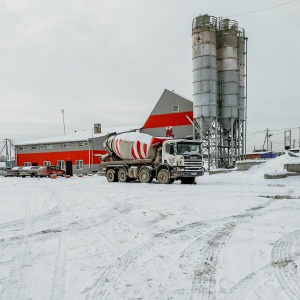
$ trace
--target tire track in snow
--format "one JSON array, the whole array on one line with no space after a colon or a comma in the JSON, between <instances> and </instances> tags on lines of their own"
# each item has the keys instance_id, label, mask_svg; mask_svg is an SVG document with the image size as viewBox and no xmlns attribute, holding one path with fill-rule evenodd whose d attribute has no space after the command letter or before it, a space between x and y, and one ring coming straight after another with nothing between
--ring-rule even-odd
<instances>
[{"instance_id":1,"label":"tire track in snow","mask_svg":"<svg viewBox=\"0 0 300 300\"><path fill-rule=\"evenodd\" d=\"M65 208L58 199L58 204L60 208L61 224L61 230L59 238L59 242L56 261L55 268L52 281L53 281L50 298L51 300L60 299L65 299L66 288L67 260L67 248L68 250L67 241L67 231L66 229L68 224L66 218L66 213ZM57 194L55 198L57 199Z\"/></svg>"},{"instance_id":2,"label":"tire track in snow","mask_svg":"<svg viewBox=\"0 0 300 300\"><path fill-rule=\"evenodd\" d=\"M272 261L273 271L278 281L286 294L290 299L294 299L296 300L300 299L300 280L295 259L296 257L300 256L300 230L297 230L279 240L275 245L272 251Z\"/></svg>"},{"instance_id":3,"label":"tire track in snow","mask_svg":"<svg viewBox=\"0 0 300 300\"><path fill-rule=\"evenodd\" d=\"M56 230L47 230L43 229L47 223L53 223L52 216L56 217L56 215L58 206L50 210L47 210L54 194L50 193L45 197L41 198L37 195L40 193L33 191L27 195L27 203L25 210L25 217L23 220L23 227L20 220L3 224L2 228L9 230L9 232L18 233L21 231L21 235L10 237L2 243L8 248L18 247L16 254L11 262L11 271L9 276L6 281L4 288L0 294L0 298L7 299L27 299L32 298L31 292L32 284L35 268L37 263L36 258L42 244L46 240L53 238L53 234L48 233L56 233Z\"/></svg>"},{"instance_id":4,"label":"tire track in snow","mask_svg":"<svg viewBox=\"0 0 300 300\"><path fill-rule=\"evenodd\" d=\"M183 232L186 234L202 234L206 227L217 223L221 224L220 227L205 235L198 237L202 244L204 236L207 240L205 246L199 251L190 294L191 299L199 297L199 293L203 298L214 299L209 297L215 295L216 287L216 283L213 275L217 262L217 258L220 251L225 245L227 240L238 223L249 221L254 216L260 212L260 210L274 203L274 200L269 200L263 204L246 210L241 214L214 220L210 220L201 222L196 222L155 235L145 243L138 246L129 251L114 263L104 270L101 276L91 288L94 289L91 298L87 295L87 299L110 299L110 294L108 286L118 279L126 270L130 265L156 245L166 241L165 240Z\"/></svg>"},{"instance_id":5,"label":"tire track in snow","mask_svg":"<svg viewBox=\"0 0 300 300\"><path fill-rule=\"evenodd\" d=\"M229 221L225 223L219 228L206 235L206 245L199 250L199 254L197 255L199 262L196 261L196 267L194 270L194 275L189 299L217 299L216 288L215 270L218 263L218 257L221 250L225 247L227 242L234 230L239 224L248 222L257 215L260 214L261 210L271 205L275 201L267 201L266 203L246 210L242 213L237 215L231 216Z\"/></svg>"},{"instance_id":6,"label":"tire track in snow","mask_svg":"<svg viewBox=\"0 0 300 300\"><path fill-rule=\"evenodd\" d=\"M116 256L120 255L120 251L115 247L114 242L107 234L105 229L99 221L103 218L107 218L108 221L109 219L108 211L99 215L101 216L96 216L93 210L93 206L89 198L85 194L81 192L81 198L84 199L84 206L80 203L74 203L74 199L78 198L78 191L76 191L76 197L72 199L72 195L73 194L69 193L59 192L60 198L60 202L65 208L69 213L71 213L81 221L85 226L91 230L91 235L101 246L106 248L107 253L111 253Z\"/></svg>"},{"instance_id":7,"label":"tire track in snow","mask_svg":"<svg viewBox=\"0 0 300 300\"><path fill-rule=\"evenodd\" d=\"M272 261L267 265L248 275L231 288L226 298L229 300L234 300L243 299L252 294L256 289L267 281L272 276L276 277L284 291L290 299L300 299L300 279L297 273L297 267L294 260L300 255L300 229L285 236L277 241L274 245L271 256Z\"/></svg>"},{"instance_id":8,"label":"tire track in snow","mask_svg":"<svg viewBox=\"0 0 300 300\"><path fill-rule=\"evenodd\" d=\"M145 243L142 244L130 250L123 256L117 259L114 264L111 265L106 268L101 275L101 278L96 280L95 284L91 287L92 291L89 292L93 294L87 296L87 299L110 299L110 297L107 285L111 284L114 281L135 261L142 255L146 253L153 247L165 241L171 236L179 234L189 229L200 229L199 226L203 225L203 222L197 222L185 225L179 228L172 229L164 233L160 233L155 235Z\"/></svg>"},{"instance_id":9,"label":"tire track in snow","mask_svg":"<svg viewBox=\"0 0 300 300\"><path fill-rule=\"evenodd\" d=\"M206 244L199 252L197 256L196 264L196 268L194 269L194 273L190 295L189 299L216 299L216 281L214 277L214 273L218 260L218 256L221 249L225 246L228 239L236 225L235 223L226 223L223 227L213 231L200 239L206 238Z\"/></svg>"},{"instance_id":10,"label":"tire track in snow","mask_svg":"<svg viewBox=\"0 0 300 300\"><path fill-rule=\"evenodd\" d=\"M34 217L38 210L37 198L35 193L29 193L28 198L24 222L21 237L18 243L20 244L18 251L13 261L13 265L10 274L3 292L0 296L4 299L24 299L28 298L28 289L30 289L32 277L33 257L35 255L36 249L35 245L37 241L37 237L33 235L35 231L35 222L33 222Z\"/></svg>"}]
</instances>

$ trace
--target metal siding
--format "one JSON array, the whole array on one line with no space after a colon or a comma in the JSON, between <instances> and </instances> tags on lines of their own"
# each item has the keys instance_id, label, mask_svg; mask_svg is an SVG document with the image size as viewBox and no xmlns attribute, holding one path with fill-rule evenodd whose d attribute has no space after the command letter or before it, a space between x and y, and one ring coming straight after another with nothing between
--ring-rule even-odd
<instances>
[{"instance_id":1,"label":"metal siding","mask_svg":"<svg viewBox=\"0 0 300 300\"><path fill-rule=\"evenodd\" d=\"M166 89L165 89L163 93L152 111L150 115L155 115L171 113L173 112L172 109L173 105L179 105L179 112L190 111L192 111L192 107L193 107L192 101L188 100L181 96Z\"/></svg>"},{"instance_id":2,"label":"metal siding","mask_svg":"<svg viewBox=\"0 0 300 300\"><path fill-rule=\"evenodd\" d=\"M177 126L190 125L190 122L186 116L187 116L191 119L193 119L193 113L190 111L186 111L188 112L174 113L155 115L151 115L146 122L142 128L144 129L149 128L165 127L170 126Z\"/></svg>"},{"instance_id":3,"label":"metal siding","mask_svg":"<svg viewBox=\"0 0 300 300\"><path fill-rule=\"evenodd\" d=\"M70 161L70 159L74 165L76 159L77 160L83 160L84 165L85 164L92 163L92 154L104 154L107 152L103 150L96 150L96 149L92 151L86 150L79 151L61 152L38 153L29 153L25 154L23 153L19 153L17 158L17 162L20 166L24 165L24 162L36 162L39 164L37 165L42 165L44 160L45 161L50 161L52 165L56 165L58 160ZM90 160L89 162L89 154L91 155Z\"/></svg>"}]
</instances>

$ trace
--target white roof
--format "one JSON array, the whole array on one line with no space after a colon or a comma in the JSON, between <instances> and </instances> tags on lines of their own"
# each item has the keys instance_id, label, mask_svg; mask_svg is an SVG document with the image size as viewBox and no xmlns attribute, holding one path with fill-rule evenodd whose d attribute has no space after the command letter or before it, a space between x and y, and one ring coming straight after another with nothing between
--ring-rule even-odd
<instances>
[{"instance_id":1,"label":"white roof","mask_svg":"<svg viewBox=\"0 0 300 300\"><path fill-rule=\"evenodd\" d=\"M120 127L108 128L104 129L101 133L97 134L94 133L94 130L85 130L74 132L75 133L65 135L45 138L41 139L15 143L15 146L31 145L36 144L42 144L59 143L72 142L81 141L85 141L89 139L105 136L110 133L115 132L119 133L120 132L124 132L134 130L138 130L142 127L140 126L130 126L126 127Z\"/></svg>"},{"instance_id":2,"label":"white roof","mask_svg":"<svg viewBox=\"0 0 300 300\"><path fill-rule=\"evenodd\" d=\"M21 168L23 169L21 170L29 170L33 167L31 166L26 166Z\"/></svg>"}]
</instances>

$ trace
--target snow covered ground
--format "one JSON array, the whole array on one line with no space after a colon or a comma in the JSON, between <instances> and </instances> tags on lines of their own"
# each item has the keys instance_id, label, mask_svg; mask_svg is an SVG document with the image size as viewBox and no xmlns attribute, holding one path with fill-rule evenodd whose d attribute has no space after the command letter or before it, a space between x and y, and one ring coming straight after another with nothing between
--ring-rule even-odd
<instances>
[{"instance_id":1,"label":"snow covered ground","mask_svg":"<svg viewBox=\"0 0 300 300\"><path fill-rule=\"evenodd\" d=\"M108 183L105 178L98 176L50 179L46 178L0 178L0 299L160 299L300 299L300 176L274 180L263 179L263 173L281 170L284 162L300 160L285 155L245 171L233 171L227 174L205 175L197 179L197 185L182 185L176 182L171 185L128 183Z\"/></svg>"}]
</instances>

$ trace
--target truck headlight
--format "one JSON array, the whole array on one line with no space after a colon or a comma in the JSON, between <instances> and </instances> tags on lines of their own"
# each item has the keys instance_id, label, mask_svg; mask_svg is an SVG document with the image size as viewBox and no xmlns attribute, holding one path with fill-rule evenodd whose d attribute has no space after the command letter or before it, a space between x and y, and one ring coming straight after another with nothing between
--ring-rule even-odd
<instances>
[{"instance_id":1,"label":"truck headlight","mask_svg":"<svg viewBox=\"0 0 300 300\"><path fill-rule=\"evenodd\" d=\"M178 156L178 165L180 166L184 166L184 157L182 156Z\"/></svg>"},{"instance_id":2,"label":"truck headlight","mask_svg":"<svg viewBox=\"0 0 300 300\"><path fill-rule=\"evenodd\" d=\"M174 165L175 163L175 157L170 157L169 159L169 163L170 165Z\"/></svg>"}]
</instances>

